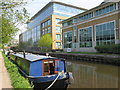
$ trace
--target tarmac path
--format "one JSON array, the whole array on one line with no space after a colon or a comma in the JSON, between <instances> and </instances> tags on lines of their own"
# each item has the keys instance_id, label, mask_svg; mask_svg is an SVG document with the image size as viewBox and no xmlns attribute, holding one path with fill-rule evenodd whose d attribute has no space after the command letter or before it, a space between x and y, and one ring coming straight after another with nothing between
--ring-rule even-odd
<instances>
[{"instance_id":1,"label":"tarmac path","mask_svg":"<svg viewBox=\"0 0 120 90\"><path fill-rule=\"evenodd\" d=\"M1 51L0 53L0 90L3 88L12 88L11 83L8 72L7 71L5 66L3 57Z\"/></svg>"}]
</instances>

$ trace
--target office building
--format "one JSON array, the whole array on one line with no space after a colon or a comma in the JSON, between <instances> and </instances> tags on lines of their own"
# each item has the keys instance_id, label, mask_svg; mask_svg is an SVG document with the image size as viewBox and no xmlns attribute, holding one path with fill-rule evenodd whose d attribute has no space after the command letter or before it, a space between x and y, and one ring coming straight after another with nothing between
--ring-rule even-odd
<instances>
[{"instance_id":1,"label":"office building","mask_svg":"<svg viewBox=\"0 0 120 90\"><path fill-rule=\"evenodd\" d=\"M84 12L69 18L61 22L63 27L62 26L63 40L63 47L64 51L71 50L69 51L78 52L96 52L95 47L96 46L104 45L119 44L120 42L120 2L103 2L98 6Z\"/></svg>"},{"instance_id":2,"label":"office building","mask_svg":"<svg viewBox=\"0 0 120 90\"><path fill-rule=\"evenodd\" d=\"M27 22L27 25L30 30L27 31L21 34L20 35L20 42L26 42L30 40L31 41L32 41L31 45L32 43L33 47L36 46L38 46L38 41L40 38L42 36L48 33L52 36L52 49L55 49L62 48L62 26L59 22L64 20L68 18L83 12L87 10L83 8L82 8L67 4L60 2L55 1L51 1L30 19L30 22Z\"/></svg>"}]
</instances>

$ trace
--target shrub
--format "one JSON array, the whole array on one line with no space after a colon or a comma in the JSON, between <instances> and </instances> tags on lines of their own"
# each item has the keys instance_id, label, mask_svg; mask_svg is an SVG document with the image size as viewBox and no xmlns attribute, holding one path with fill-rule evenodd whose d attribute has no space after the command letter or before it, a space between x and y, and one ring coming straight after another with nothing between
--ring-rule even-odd
<instances>
[{"instance_id":1,"label":"shrub","mask_svg":"<svg viewBox=\"0 0 120 90\"><path fill-rule=\"evenodd\" d=\"M9 73L11 81L11 83L14 89L15 88L31 88L31 86L28 80L29 79L24 78L19 72L18 69L15 64L13 64L3 53L5 65Z\"/></svg>"},{"instance_id":2,"label":"shrub","mask_svg":"<svg viewBox=\"0 0 120 90\"><path fill-rule=\"evenodd\" d=\"M110 45L98 46L95 47L96 50L101 53L107 53L116 54L120 54L120 44L113 44L115 45Z\"/></svg>"}]
</instances>

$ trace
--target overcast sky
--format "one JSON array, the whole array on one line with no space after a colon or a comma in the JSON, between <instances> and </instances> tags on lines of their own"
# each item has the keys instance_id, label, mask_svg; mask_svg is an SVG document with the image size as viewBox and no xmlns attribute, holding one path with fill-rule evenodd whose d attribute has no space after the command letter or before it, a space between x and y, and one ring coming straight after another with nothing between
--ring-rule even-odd
<instances>
[{"instance_id":1,"label":"overcast sky","mask_svg":"<svg viewBox=\"0 0 120 90\"><path fill-rule=\"evenodd\" d=\"M69 4L80 7L88 9L90 9L97 6L102 2L105 0L55 0L53 1L57 1ZM28 3L25 7L30 15L30 17L34 16L39 10L43 8L46 4L50 2L52 0L27 0L28 2ZM25 30L24 26L20 26L20 28L19 26L20 30L16 36L15 38L19 39L19 34L24 32L26 29Z\"/></svg>"}]
</instances>

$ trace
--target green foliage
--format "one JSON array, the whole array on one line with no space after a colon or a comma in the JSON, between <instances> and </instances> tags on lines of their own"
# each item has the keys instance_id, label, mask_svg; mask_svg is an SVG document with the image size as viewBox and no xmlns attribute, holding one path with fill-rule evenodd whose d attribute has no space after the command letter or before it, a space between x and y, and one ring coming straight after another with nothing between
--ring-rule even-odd
<instances>
[{"instance_id":1,"label":"green foliage","mask_svg":"<svg viewBox=\"0 0 120 90\"><path fill-rule=\"evenodd\" d=\"M3 53L5 65L9 73L11 81L13 88L31 88L30 84L29 83L28 79L27 79L22 76L21 75L18 70L18 69L15 64L14 64L9 60L8 59Z\"/></svg>"},{"instance_id":2,"label":"green foliage","mask_svg":"<svg viewBox=\"0 0 120 90\"><path fill-rule=\"evenodd\" d=\"M19 30L16 26L15 28L14 25L9 19L3 17L0 17L1 18L2 18L2 34L1 41L2 39L2 44L6 44L7 43L11 40L14 35L15 37L15 33Z\"/></svg>"},{"instance_id":3,"label":"green foliage","mask_svg":"<svg viewBox=\"0 0 120 90\"><path fill-rule=\"evenodd\" d=\"M39 41L39 46L43 48L44 47L51 48L52 44L52 39L50 34L46 34L42 36Z\"/></svg>"},{"instance_id":4,"label":"green foliage","mask_svg":"<svg viewBox=\"0 0 120 90\"><path fill-rule=\"evenodd\" d=\"M113 44L115 45L110 45L98 46L95 47L96 50L101 53L109 53L116 54L120 54L120 44Z\"/></svg>"},{"instance_id":5,"label":"green foliage","mask_svg":"<svg viewBox=\"0 0 120 90\"><path fill-rule=\"evenodd\" d=\"M7 42L11 42L10 41L19 29L16 27L23 24L24 22L25 24L28 19L28 15L27 10L22 6L27 3L23 2L24 0L19 1L19 2L12 0L7 0L5 1L0 1L0 7L1 5L0 9L2 9L1 12L0 18L1 22L1 28L2 26L0 33L0 38L1 42L0 43L4 44L2 45L9 43Z\"/></svg>"}]
</instances>

